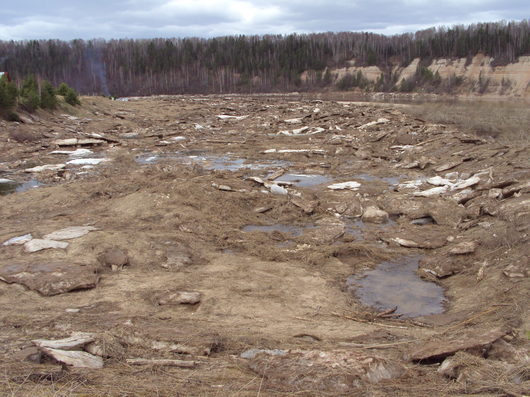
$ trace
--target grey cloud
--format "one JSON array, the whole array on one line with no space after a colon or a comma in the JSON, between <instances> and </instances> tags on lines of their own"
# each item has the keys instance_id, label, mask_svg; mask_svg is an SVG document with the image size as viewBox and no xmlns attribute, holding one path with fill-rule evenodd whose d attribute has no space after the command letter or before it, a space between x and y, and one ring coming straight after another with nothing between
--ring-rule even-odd
<instances>
[{"instance_id":1,"label":"grey cloud","mask_svg":"<svg viewBox=\"0 0 530 397\"><path fill-rule=\"evenodd\" d=\"M499 20L519 20L530 15L530 3L526 0L447 0L442 2L438 0L329 0L151 0L133 0L76 2L75 7L70 0L52 0L45 2L38 0L21 0L5 4L0 15L0 39L59 38L63 39L84 38L139 38L185 36L195 36L210 37L215 35L342 31L373 31L393 34L438 25L447 25Z\"/></svg>"}]
</instances>

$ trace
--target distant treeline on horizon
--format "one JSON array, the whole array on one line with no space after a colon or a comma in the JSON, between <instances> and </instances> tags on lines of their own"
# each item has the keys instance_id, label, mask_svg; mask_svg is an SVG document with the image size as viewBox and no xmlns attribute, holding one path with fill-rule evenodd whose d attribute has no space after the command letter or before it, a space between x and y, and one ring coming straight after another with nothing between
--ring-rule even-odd
<instances>
[{"instance_id":1,"label":"distant treeline on horizon","mask_svg":"<svg viewBox=\"0 0 530 397\"><path fill-rule=\"evenodd\" d=\"M85 40L60 41L56 40L0 41L0 71L8 72L13 80L20 81L28 75L47 80L56 85L64 81L83 94L98 94L118 96L195 93L262 92L318 89L332 84L329 69L345 66L354 58L356 66L378 66L387 74L396 64L407 65L415 58L421 58L424 64L436 58L470 58L479 53L493 57L495 66L517 61L518 56L530 55L530 20L518 22L501 22L434 28L411 33L389 36L371 33L356 33L352 32L253 36L230 36L206 39L200 38Z\"/></svg>"}]
</instances>

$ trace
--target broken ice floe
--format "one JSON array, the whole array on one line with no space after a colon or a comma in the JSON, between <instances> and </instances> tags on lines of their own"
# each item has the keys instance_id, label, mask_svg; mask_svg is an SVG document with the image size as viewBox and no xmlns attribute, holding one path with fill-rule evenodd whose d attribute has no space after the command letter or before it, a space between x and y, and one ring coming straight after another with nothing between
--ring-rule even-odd
<instances>
[{"instance_id":1,"label":"broken ice floe","mask_svg":"<svg viewBox=\"0 0 530 397\"><path fill-rule=\"evenodd\" d=\"M2 244L3 246L18 245L24 245L26 252L32 253L47 249L64 249L68 247L69 243L63 242L57 240L65 240L78 238L83 236L92 231L99 230L98 228L91 226L72 226L47 234L41 239L33 239L32 233L12 238L6 241Z\"/></svg>"},{"instance_id":2,"label":"broken ice floe","mask_svg":"<svg viewBox=\"0 0 530 397\"><path fill-rule=\"evenodd\" d=\"M88 145L100 145L105 143L105 141L101 139L85 138L83 139L79 138L68 138L66 139L62 139L56 140L53 142L55 145L62 146L67 146Z\"/></svg>"},{"instance_id":3,"label":"broken ice floe","mask_svg":"<svg viewBox=\"0 0 530 397\"><path fill-rule=\"evenodd\" d=\"M242 116L224 115L217 115L217 119L218 118L221 120L241 120L245 119L249 117L248 115L246 116Z\"/></svg>"},{"instance_id":4,"label":"broken ice floe","mask_svg":"<svg viewBox=\"0 0 530 397\"><path fill-rule=\"evenodd\" d=\"M270 189L271 193L281 195L286 195L288 194L288 190L282 187L277 184L273 183L274 184L268 184L270 185L265 187L268 187Z\"/></svg>"},{"instance_id":5,"label":"broken ice floe","mask_svg":"<svg viewBox=\"0 0 530 397\"><path fill-rule=\"evenodd\" d=\"M29 241L24 244L25 252L32 253L47 249L66 249L70 243L58 241L45 239L34 239Z\"/></svg>"},{"instance_id":6,"label":"broken ice floe","mask_svg":"<svg viewBox=\"0 0 530 397\"><path fill-rule=\"evenodd\" d=\"M71 227L68 227L51 233L44 236L43 238L49 240L64 240L78 238L83 236L87 234L91 231L99 230L98 228L91 226L75 226Z\"/></svg>"},{"instance_id":7,"label":"broken ice floe","mask_svg":"<svg viewBox=\"0 0 530 397\"><path fill-rule=\"evenodd\" d=\"M479 176L481 173L476 174L466 179L461 179L461 176L457 173L450 173L445 175L445 177L437 176L425 179L421 178L417 180L404 182L398 185L398 189L417 189L425 183L435 186L435 187L426 190L413 192L413 195L419 197L429 197L441 195L452 191L463 190L478 184L481 180Z\"/></svg>"},{"instance_id":8,"label":"broken ice floe","mask_svg":"<svg viewBox=\"0 0 530 397\"><path fill-rule=\"evenodd\" d=\"M31 234L25 234L25 235L14 237L6 241L2 244L3 246L18 245L22 245L32 240L33 238Z\"/></svg>"},{"instance_id":9,"label":"broken ice floe","mask_svg":"<svg viewBox=\"0 0 530 397\"><path fill-rule=\"evenodd\" d=\"M56 171L65 168L66 164L49 164L47 165L38 166L31 168L25 169L24 172L29 173L35 173L47 171Z\"/></svg>"},{"instance_id":10,"label":"broken ice floe","mask_svg":"<svg viewBox=\"0 0 530 397\"><path fill-rule=\"evenodd\" d=\"M420 178L420 179L408 181L405 181L401 183L398 185L398 189L416 189L420 187L421 185L425 183L425 179L424 178Z\"/></svg>"},{"instance_id":11,"label":"broken ice floe","mask_svg":"<svg viewBox=\"0 0 530 397\"><path fill-rule=\"evenodd\" d=\"M405 151L410 150L416 147L412 145L395 145L390 147L392 149L404 152Z\"/></svg>"},{"instance_id":12,"label":"broken ice floe","mask_svg":"<svg viewBox=\"0 0 530 397\"><path fill-rule=\"evenodd\" d=\"M474 175L466 179L460 179L457 173L453 173L447 178L443 178L438 176L427 179L427 183L438 186L424 191L418 192L413 192L414 196L424 197L428 197L443 194L449 191L462 190L470 187L475 185L479 183L481 179L478 175Z\"/></svg>"},{"instance_id":13,"label":"broken ice floe","mask_svg":"<svg viewBox=\"0 0 530 397\"><path fill-rule=\"evenodd\" d=\"M288 195L289 191L285 188L281 186L276 182L272 182L266 181L259 177L251 177L248 179L252 180L257 183L262 185L270 191L271 193L281 195ZM295 192L291 193L294 195L299 195L299 193Z\"/></svg>"},{"instance_id":14,"label":"broken ice floe","mask_svg":"<svg viewBox=\"0 0 530 397\"><path fill-rule=\"evenodd\" d=\"M283 130L279 132L278 131L278 135L293 136L304 136L313 135L321 133L325 131L325 129L320 127L309 127L305 126L297 129L290 130Z\"/></svg>"},{"instance_id":15,"label":"broken ice floe","mask_svg":"<svg viewBox=\"0 0 530 397\"><path fill-rule=\"evenodd\" d=\"M437 196L445 193L449 190L449 186L441 186L433 188L427 190L418 192L414 192L413 195L417 197L428 197Z\"/></svg>"},{"instance_id":16,"label":"broken ice floe","mask_svg":"<svg viewBox=\"0 0 530 397\"><path fill-rule=\"evenodd\" d=\"M328 186L329 189L334 190L347 190L345 189L352 190L357 190L361 185L361 184L355 181L347 181L349 182L345 182L333 184Z\"/></svg>"},{"instance_id":17,"label":"broken ice floe","mask_svg":"<svg viewBox=\"0 0 530 397\"><path fill-rule=\"evenodd\" d=\"M68 161L67 164L72 165L97 165L103 162L107 162L111 160L104 158L87 158L85 159L76 159Z\"/></svg>"},{"instance_id":18,"label":"broken ice floe","mask_svg":"<svg viewBox=\"0 0 530 397\"><path fill-rule=\"evenodd\" d=\"M359 129L363 130L373 126L375 126L387 123L391 121L385 118L380 118L376 121L373 121L360 126Z\"/></svg>"},{"instance_id":19,"label":"broken ice floe","mask_svg":"<svg viewBox=\"0 0 530 397\"><path fill-rule=\"evenodd\" d=\"M291 124L301 124L302 122L302 118L292 118L294 119L289 119L283 120L284 123Z\"/></svg>"},{"instance_id":20,"label":"broken ice floe","mask_svg":"<svg viewBox=\"0 0 530 397\"><path fill-rule=\"evenodd\" d=\"M187 138L183 136L176 136L171 138L170 137L170 141L178 142L186 140Z\"/></svg>"},{"instance_id":21,"label":"broken ice floe","mask_svg":"<svg viewBox=\"0 0 530 397\"><path fill-rule=\"evenodd\" d=\"M319 149L268 149L262 152L265 154L278 153L308 153L321 154L325 154L326 152L325 150Z\"/></svg>"},{"instance_id":22,"label":"broken ice floe","mask_svg":"<svg viewBox=\"0 0 530 397\"><path fill-rule=\"evenodd\" d=\"M66 155L67 155L71 157L83 157L89 155L90 155L94 152L92 150L79 148L80 149L72 150L74 151L60 150L53 151L49 154Z\"/></svg>"}]
</instances>

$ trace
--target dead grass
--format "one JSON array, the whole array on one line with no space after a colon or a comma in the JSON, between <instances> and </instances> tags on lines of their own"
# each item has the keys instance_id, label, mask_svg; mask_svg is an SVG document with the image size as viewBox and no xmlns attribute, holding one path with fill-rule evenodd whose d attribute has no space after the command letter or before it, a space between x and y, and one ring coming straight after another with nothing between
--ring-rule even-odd
<instances>
[{"instance_id":1,"label":"dead grass","mask_svg":"<svg viewBox=\"0 0 530 397\"><path fill-rule=\"evenodd\" d=\"M527 389L529 377L529 368L528 364L508 365L502 362L492 360L488 360L463 352L458 352L452 359L454 367L456 368L456 381L453 386L456 392L491 393L497 393L505 395L518 395Z\"/></svg>"},{"instance_id":2,"label":"dead grass","mask_svg":"<svg viewBox=\"0 0 530 397\"><path fill-rule=\"evenodd\" d=\"M492 137L502 143L527 142L530 136L529 130L530 120L530 106L524 103L504 102L474 102L454 101L452 102L433 102L410 106L410 111L413 115L430 122L454 125L458 128L471 132L484 137Z\"/></svg>"}]
</instances>

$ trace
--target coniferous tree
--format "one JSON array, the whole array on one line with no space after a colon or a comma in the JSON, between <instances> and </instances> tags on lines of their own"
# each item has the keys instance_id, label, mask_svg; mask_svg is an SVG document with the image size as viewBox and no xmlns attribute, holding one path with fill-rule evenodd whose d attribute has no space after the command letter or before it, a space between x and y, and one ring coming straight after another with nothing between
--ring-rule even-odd
<instances>
[{"instance_id":1,"label":"coniferous tree","mask_svg":"<svg viewBox=\"0 0 530 397\"><path fill-rule=\"evenodd\" d=\"M64 82L62 82L57 88L56 90L56 94L63 96L67 96L66 95L70 89L70 87Z\"/></svg>"},{"instance_id":2,"label":"coniferous tree","mask_svg":"<svg viewBox=\"0 0 530 397\"><path fill-rule=\"evenodd\" d=\"M20 91L20 103L26 110L30 112L34 112L40 105L40 97L37 82L34 76L28 76L23 82Z\"/></svg>"},{"instance_id":3,"label":"coniferous tree","mask_svg":"<svg viewBox=\"0 0 530 397\"><path fill-rule=\"evenodd\" d=\"M47 81L43 81L41 84L41 91L40 106L44 109L54 110L57 106L58 101L56 97L55 90L51 84L51 83Z\"/></svg>"},{"instance_id":4,"label":"coniferous tree","mask_svg":"<svg viewBox=\"0 0 530 397\"><path fill-rule=\"evenodd\" d=\"M12 109L16 105L18 93L18 90L15 84L9 81L5 75L0 78L0 111L6 111Z\"/></svg>"},{"instance_id":5,"label":"coniferous tree","mask_svg":"<svg viewBox=\"0 0 530 397\"><path fill-rule=\"evenodd\" d=\"M492 66L515 62L521 55L530 55L530 20L518 22L483 23L466 26L443 27L392 36L355 32L253 36L229 36L210 39L188 38L133 40L75 40L68 42L56 40L0 41L0 56L4 61L2 66L17 82L31 74L38 74L39 79L46 79L55 85L64 81L81 93L92 94L111 93L116 96L162 94L285 90L317 88L334 84L330 70L350 66L378 66L385 75L376 85L390 90L395 84L389 71L396 66L407 66L416 58L431 60L435 58L473 58L478 52L493 57ZM309 78L299 79L303 71Z\"/></svg>"},{"instance_id":6,"label":"coniferous tree","mask_svg":"<svg viewBox=\"0 0 530 397\"><path fill-rule=\"evenodd\" d=\"M79 99L78 93L73 89L71 88L69 88L64 97L66 103L67 103L73 106L80 105L81 103Z\"/></svg>"}]
</instances>

